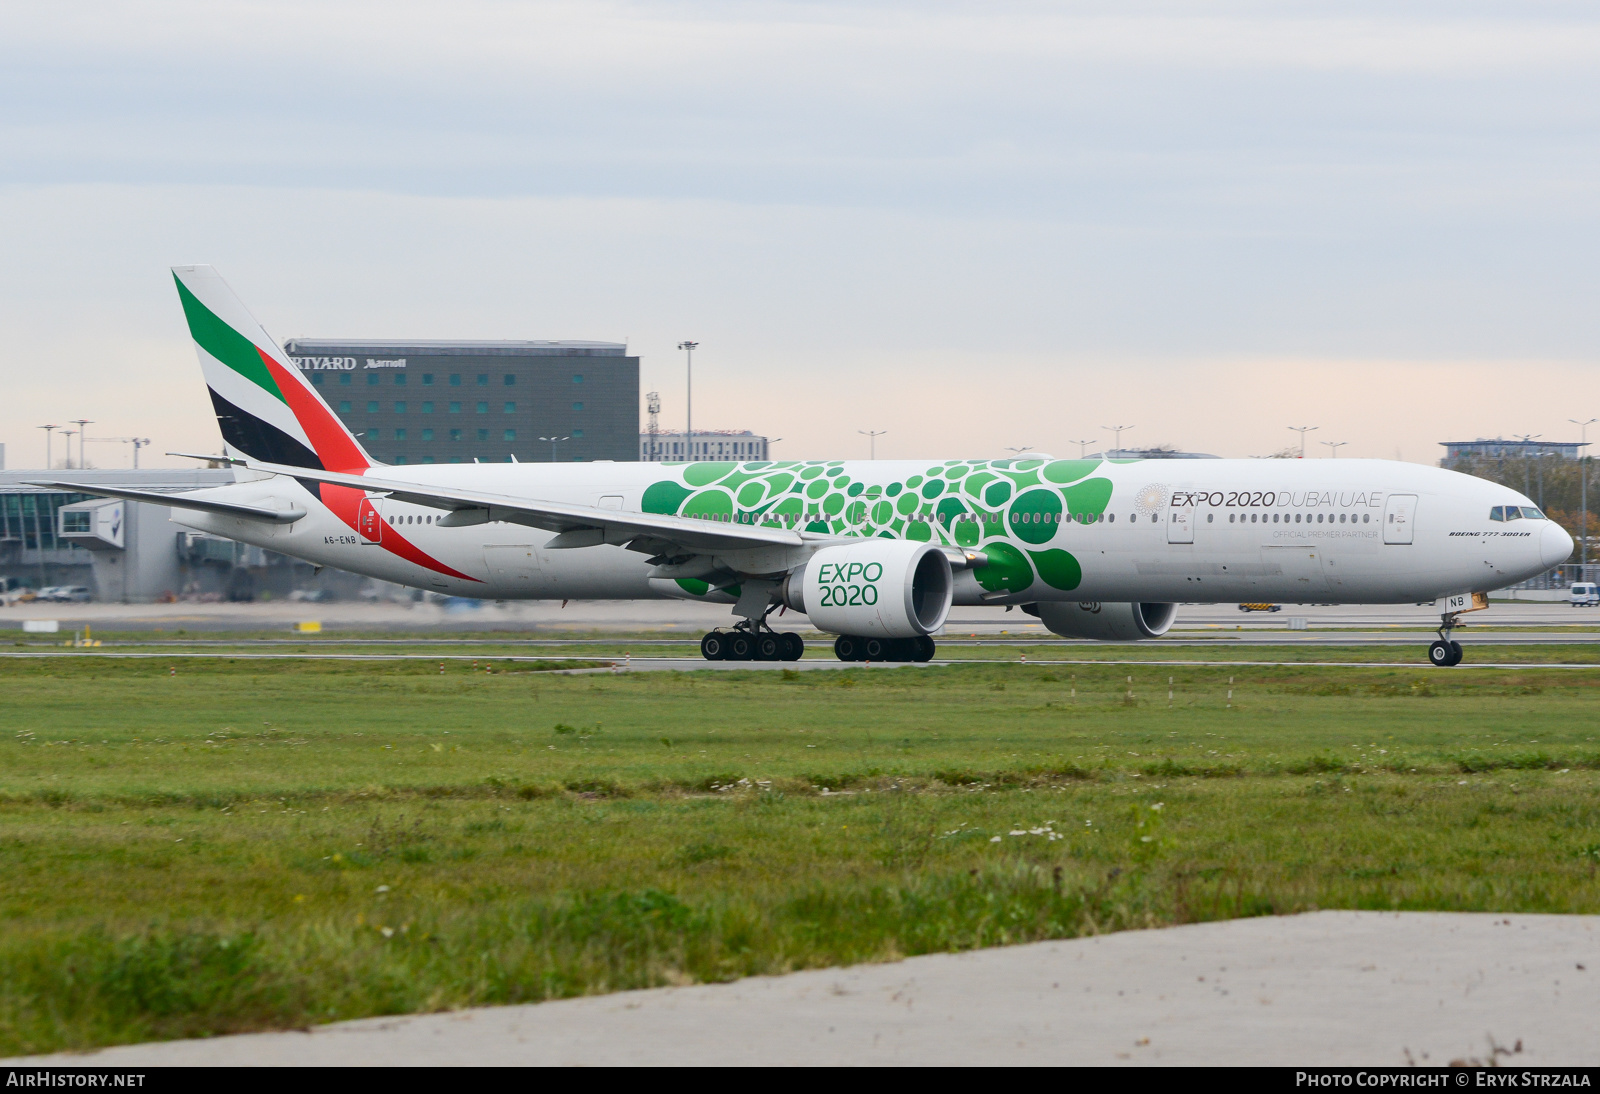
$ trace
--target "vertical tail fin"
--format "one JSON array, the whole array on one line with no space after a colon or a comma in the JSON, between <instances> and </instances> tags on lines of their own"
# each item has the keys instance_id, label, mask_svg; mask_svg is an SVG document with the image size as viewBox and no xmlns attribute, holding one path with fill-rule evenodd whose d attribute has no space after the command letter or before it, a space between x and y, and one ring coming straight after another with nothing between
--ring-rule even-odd
<instances>
[{"instance_id":1,"label":"vertical tail fin","mask_svg":"<svg viewBox=\"0 0 1600 1094\"><path fill-rule=\"evenodd\" d=\"M355 439L257 321L212 266L175 266L172 271L226 446L231 452L264 462L327 470L358 472L374 464Z\"/></svg>"}]
</instances>

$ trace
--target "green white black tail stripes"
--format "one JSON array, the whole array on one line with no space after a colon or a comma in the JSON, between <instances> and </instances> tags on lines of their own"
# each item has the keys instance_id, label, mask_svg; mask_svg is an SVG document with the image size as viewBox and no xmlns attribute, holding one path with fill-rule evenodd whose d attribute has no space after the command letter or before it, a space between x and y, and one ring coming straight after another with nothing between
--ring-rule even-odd
<instances>
[{"instance_id":1,"label":"green white black tail stripes","mask_svg":"<svg viewBox=\"0 0 1600 1094\"><path fill-rule=\"evenodd\" d=\"M330 470L352 471L372 466L371 460L318 394L291 363L212 266L200 265L172 268L174 278L226 446L232 453L275 464Z\"/></svg>"}]
</instances>

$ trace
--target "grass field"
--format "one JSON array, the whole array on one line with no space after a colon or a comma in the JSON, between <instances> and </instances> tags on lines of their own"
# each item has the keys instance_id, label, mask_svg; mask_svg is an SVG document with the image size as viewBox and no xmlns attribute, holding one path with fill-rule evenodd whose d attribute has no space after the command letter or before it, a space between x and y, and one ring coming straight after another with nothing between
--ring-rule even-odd
<instances>
[{"instance_id":1,"label":"grass field","mask_svg":"<svg viewBox=\"0 0 1600 1094\"><path fill-rule=\"evenodd\" d=\"M1600 913L1600 674L1583 670L1049 666L1030 662L917 669L558 675L532 664L254 660L117 661L77 656L0 661L0 878L0 1055L312 1023L345 1017L559 997L1194 920L1339 907Z\"/></svg>"}]
</instances>

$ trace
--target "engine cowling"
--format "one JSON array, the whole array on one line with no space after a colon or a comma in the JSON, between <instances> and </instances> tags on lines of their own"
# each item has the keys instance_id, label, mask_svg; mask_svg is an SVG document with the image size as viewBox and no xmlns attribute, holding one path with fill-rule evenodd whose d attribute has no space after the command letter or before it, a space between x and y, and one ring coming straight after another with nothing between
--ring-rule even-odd
<instances>
[{"instance_id":1,"label":"engine cowling","mask_svg":"<svg viewBox=\"0 0 1600 1094\"><path fill-rule=\"evenodd\" d=\"M785 581L782 595L787 606L805 613L816 627L826 632L867 637L908 638L933 633L943 625L952 602L953 584L951 564L942 550L930 544L884 539L865 539L860 542L821 549Z\"/></svg>"},{"instance_id":2,"label":"engine cowling","mask_svg":"<svg viewBox=\"0 0 1600 1094\"><path fill-rule=\"evenodd\" d=\"M1024 610L1038 617L1052 633L1065 637L1124 642L1160 637L1169 630L1176 617L1177 605L1170 603L1148 603L1043 602L1024 606Z\"/></svg>"}]
</instances>

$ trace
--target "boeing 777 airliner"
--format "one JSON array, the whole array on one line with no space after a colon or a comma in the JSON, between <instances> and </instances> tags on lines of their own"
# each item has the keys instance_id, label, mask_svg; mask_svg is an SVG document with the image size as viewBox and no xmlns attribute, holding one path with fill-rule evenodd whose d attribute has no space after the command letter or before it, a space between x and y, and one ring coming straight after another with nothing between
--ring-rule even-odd
<instances>
[{"instance_id":1,"label":"boeing 777 airliner","mask_svg":"<svg viewBox=\"0 0 1600 1094\"><path fill-rule=\"evenodd\" d=\"M504 599L689 599L728 604L737 623L701 639L707 659L798 659L799 635L775 632L766 620L782 607L805 613L845 660L927 660L952 605L1020 606L1059 635L1121 642L1156 637L1171 628L1179 602L1440 603L1441 625L1427 656L1435 665L1459 664L1462 647L1448 637L1460 613L1487 605L1484 594L1554 567L1569 557L1574 542L1527 498L1503 486L1442 469L1373 460L1051 460L802 461L668 464L622 463L384 466L370 457L212 267L175 267L176 284L237 482L223 487L171 494L51 482L74 490L176 507L178 523L305 560L452 596Z\"/></svg>"}]
</instances>

